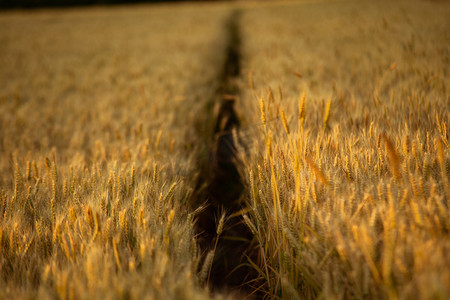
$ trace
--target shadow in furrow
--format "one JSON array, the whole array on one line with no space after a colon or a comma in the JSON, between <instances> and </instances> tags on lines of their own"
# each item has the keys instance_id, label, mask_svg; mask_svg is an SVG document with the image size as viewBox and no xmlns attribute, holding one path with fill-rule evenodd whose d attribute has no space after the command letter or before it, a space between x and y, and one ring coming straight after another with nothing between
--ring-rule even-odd
<instances>
[{"instance_id":1,"label":"shadow in furrow","mask_svg":"<svg viewBox=\"0 0 450 300\"><path fill-rule=\"evenodd\" d=\"M213 291L222 290L238 292L241 296L250 294L257 275L254 270L249 266L247 257L254 257L251 252L253 235L243 221L240 211L244 208L241 197L244 190L244 186L236 165L238 161L233 135L233 131L239 130L239 120L234 108L234 104L239 92L236 82L240 72L240 55L239 12L234 12L230 18L228 25L228 45L226 51L226 58L220 78L220 85L217 92L217 97L220 101L220 106L217 116L208 161L204 162L197 187L191 202L193 210L202 204L206 206L197 216L196 222L197 240L205 256L211 249L215 251L208 282ZM217 225L222 214L225 213L225 223L222 231L218 237Z\"/></svg>"}]
</instances>

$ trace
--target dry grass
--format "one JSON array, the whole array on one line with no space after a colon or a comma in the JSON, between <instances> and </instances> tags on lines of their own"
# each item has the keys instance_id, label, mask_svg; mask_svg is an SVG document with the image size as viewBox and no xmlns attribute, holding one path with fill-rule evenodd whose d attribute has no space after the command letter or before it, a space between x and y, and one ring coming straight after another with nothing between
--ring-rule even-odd
<instances>
[{"instance_id":1,"label":"dry grass","mask_svg":"<svg viewBox=\"0 0 450 300\"><path fill-rule=\"evenodd\" d=\"M0 91L0 287L0 298L11 299L27 298L52 299L206 299L210 297L196 274L200 255L194 240L193 218L185 208L197 177L196 158L202 150L200 133L194 130L194 122L205 123L209 117L201 114L212 97L224 57L223 25L228 15L226 10L193 5L181 5L176 7L146 6L0 13L0 80L2 84Z\"/></svg>"},{"instance_id":2,"label":"dry grass","mask_svg":"<svg viewBox=\"0 0 450 300\"><path fill-rule=\"evenodd\" d=\"M241 149L243 163L241 169L248 186L247 200L252 209L245 219L259 243L260 258L254 262L263 283L261 287L269 298L301 299L305 298L370 299L447 299L450 295L450 201L450 154L448 129L450 118L448 87L450 6L446 3L426 1L389 3L345 1L322 3L318 2L248 9L242 14L243 72L241 83L243 94L238 107L244 123L241 136L248 146Z\"/></svg>"}]
</instances>

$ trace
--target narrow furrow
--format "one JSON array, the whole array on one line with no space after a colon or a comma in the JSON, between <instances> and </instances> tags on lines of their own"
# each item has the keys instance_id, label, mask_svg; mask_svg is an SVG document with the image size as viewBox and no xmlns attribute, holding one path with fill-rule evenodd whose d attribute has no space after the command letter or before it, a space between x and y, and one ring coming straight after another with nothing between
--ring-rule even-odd
<instances>
[{"instance_id":1,"label":"narrow furrow","mask_svg":"<svg viewBox=\"0 0 450 300\"><path fill-rule=\"evenodd\" d=\"M228 44L226 48L226 57L222 73L219 78L220 82L216 97L221 103L216 117L209 155L206 161L202 162L202 169L193 202L194 209L203 204L205 207L197 216L196 228L198 236L198 242L205 256L209 253L214 253L214 257L207 280L213 291L233 291L243 294L249 295L252 291L256 276L253 269L248 265L248 257L252 257L251 253L253 235L243 221L240 212L244 208L240 198L244 190L244 186L237 168L238 159L236 155L236 149L233 137L233 131L239 131L239 120L234 107L235 101L239 94L239 90L236 84L237 79L240 75L240 52L239 11L232 14L228 23ZM223 217L223 228L220 220Z\"/></svg>"}]
</instances>

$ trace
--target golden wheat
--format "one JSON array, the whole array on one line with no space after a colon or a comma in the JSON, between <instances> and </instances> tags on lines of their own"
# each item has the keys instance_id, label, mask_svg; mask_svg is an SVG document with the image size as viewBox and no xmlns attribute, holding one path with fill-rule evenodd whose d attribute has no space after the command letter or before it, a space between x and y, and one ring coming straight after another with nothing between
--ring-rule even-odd
<instances>
[{"instance_id":1,"label":"golden wheat","mask_svg":"<svg viewBox=\"0 0 450 300\"><path fill-rule=\"evenodd\" d=\"M196 184L196 158L202 151L202 130L195 131L196 121L205 124L212 121L203 112L217 87L216 79L224 62L225 42L222 38L229 10L222 6L181 5L175 6L148 6L5 12L0 13L1 30L0 37L3 42L0 57L2 87L0 91L0 143L2 149L0 163L0 287L0 298L79 299L95 298L100 299L207 299L211 297L196 275L200 257L194 237L193 222L184 208Z\"/></svg>"},{"instance_id":2,"label":"golden wheat","mask_svg":"<svg viewBox=\"0 0 450 300\"><path fill-rule=\"evenodd\" d=\"M344 3L293 3L248 9L242 14L243 68L251 78L250 88L243 83L242 100L236 103L244 118L242 132L251 131L252 135L244 139L251 149L241 154L242 164L241 173L248 185L247 202L252 211L243 219L254 234L260 251L260 261L252 263L260 275L261 287L270 298L329 298L408 299L412 297L427 299L446 299L450 293L448 282L450 261L443 253L450 252L448 188L449 149L446 143L449 118L447 88L445 31L449 6L443 3L407 2L385 3L348 1ZM279 96L276 100L269 91L279 88ZM279 116L282 122L272 122L272 115ZM262 121L265 127L254 127Z\"/></svg>"}]
</instances>

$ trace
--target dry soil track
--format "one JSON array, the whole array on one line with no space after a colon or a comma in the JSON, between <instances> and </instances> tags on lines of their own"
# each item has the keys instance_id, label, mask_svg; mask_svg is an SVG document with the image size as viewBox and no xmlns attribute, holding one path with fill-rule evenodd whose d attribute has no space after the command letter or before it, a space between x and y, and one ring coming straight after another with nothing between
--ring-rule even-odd
<instances>
[{"instance_id":1,"label":"dry soil track","mask_svg":"<svg viewBox=\"0 0 450 300\"><path fill-rule=\"evenodd\" d=\"M227 25L228 41L223 69L219 79L220 83L216 95L216 99L220 104L215 117L215 122L211 145L206 161L201 162L201 175L192 201L194 210L201 204L206 206L198 216L196 227L199 243L206 256L211 250L215 253L209 276L208 282L213 290L233 290L241 293L248 294L252 292L251 286L255 284L256 275L247 260L249 256L253 258L252 249L252 241L253 235L243 221L241 211L245 208L241 198L244 188L237 166L238 161L233 133L239 130L239 120L234 107L235 101L239 95L239 91L236 81L240 75L241 69L239 19L240 11L234 11L231 15ZM223 230L220 219L223 218Z\"/></svg>"}]
</instances>

